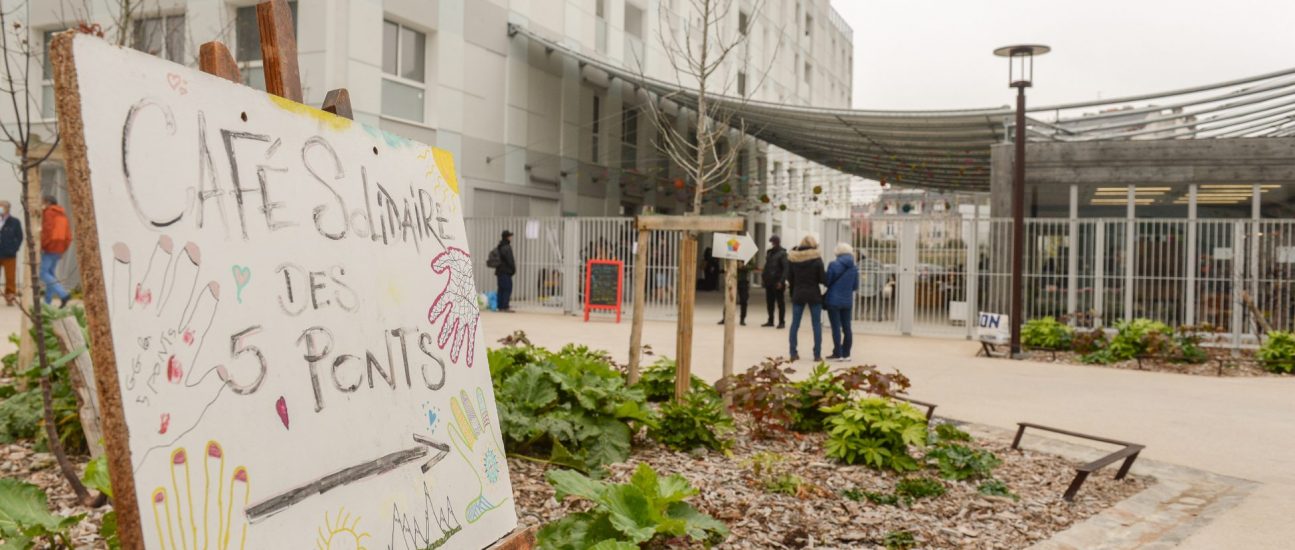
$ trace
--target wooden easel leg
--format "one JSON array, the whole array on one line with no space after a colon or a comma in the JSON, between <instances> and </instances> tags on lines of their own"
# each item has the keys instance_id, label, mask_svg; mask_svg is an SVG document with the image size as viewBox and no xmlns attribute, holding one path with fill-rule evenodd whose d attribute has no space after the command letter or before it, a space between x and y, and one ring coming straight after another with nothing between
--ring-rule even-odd
<instances>
[{"instance_id":1,"label":"wooden easel leg","mask_svg":"<svg viewBox=\"0 0 1295 550\"><path fill-rule=\"evenodd\" d=\"M517 530L501 539L493 545L487 548L487 550L533 550L536 546L536 542L535 535L538 530L537 526L531 527Z\"/></svg>"}]
</instances>

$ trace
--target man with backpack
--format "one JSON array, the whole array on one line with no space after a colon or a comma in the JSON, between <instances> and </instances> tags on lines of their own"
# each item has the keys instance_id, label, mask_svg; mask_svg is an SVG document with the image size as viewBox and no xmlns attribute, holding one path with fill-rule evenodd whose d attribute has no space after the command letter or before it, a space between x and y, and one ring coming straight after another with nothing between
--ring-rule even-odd
<instances>
[{"instance_id":1,"label":"man with backpack","mask_svg":"<svg viewBox=\"0 0 1295 550\"><path fill-rule=\"evenodd\" d=\"M60 308L66 305L70 295L63 287L54 273L59 262L70 246L72 239L69 222L64 209L57 203L57 199L51 195L45 195L44 202L41 242L40 280L45 284L45 303L51 303L54 294L60 297Z\"/></svg>"},{"instance_id":2,"label":"man with backpack","mask_svg":"<svg viewBox=\"0 0 1295 550\"><path fill-rule=\"evenodd\" d=\"M494 269L497 279L497 307L500 312L513 312L510 306L510 301L513 285L513 277L516 273L516 266L511 244L512 232L508 230L503 230L499 244L488 254L487 266Z\"/></svg>"}]
</instances>

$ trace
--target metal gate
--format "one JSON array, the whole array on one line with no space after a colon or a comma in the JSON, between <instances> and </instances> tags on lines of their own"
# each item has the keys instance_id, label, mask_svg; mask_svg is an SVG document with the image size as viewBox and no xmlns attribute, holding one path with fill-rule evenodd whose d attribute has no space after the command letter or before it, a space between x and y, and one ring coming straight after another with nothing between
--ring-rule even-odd
<instances>
[{"instance_id":1,"label":"metal gate","mask_svg":"<svg viewBox=\"0 0 1295 550\"><path fill-rule=\"evenodd\" d=\"M524 311L545 311L572 314L582 311L585 289L584 267L590 259L624 261L623 306L627 314L633 307L633 280L637 235L632 218L604 217L550 217L508 218L469 218L465 220L471 251L482 258L499 243L503 230L513 232L512 245L518 270L513 280L512 307ZM656 319L670 319L678 316L674 304L678 282L679 231L654 232L648 248L646 317ZM474 263L474 278L479 292L496 291L497 283L493 269L480 260Z\"/></svg>"}]
</instances>

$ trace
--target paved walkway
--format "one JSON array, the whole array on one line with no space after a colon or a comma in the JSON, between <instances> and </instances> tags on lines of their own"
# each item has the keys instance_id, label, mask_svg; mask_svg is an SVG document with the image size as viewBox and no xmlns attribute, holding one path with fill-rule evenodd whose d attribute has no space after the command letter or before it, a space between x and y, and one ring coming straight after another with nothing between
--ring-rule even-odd
<instances>
[{"instance_id":1,"label":"paved walkway","mask_svg":"<svg viewBox=\"0 0 1295 550\"><path fill-rule=\"evenodd\" d=\"M964 340L855 335L854 361L899 369L913 380L912 396L939 404L942 416L1010 429L1019 421L1030 421L1147 444L1143 457L1260 482L1260 486L1244 502L1190 537L1182 548L1291 548L1295 533L1295 429L1295 378L1216 378L973 357L978 345ZM516 330L524 330L535 344L556 347L573 341L609 350L622 362L627 356L630 324L607 321L581 322L580 318L552 315L487 313L483 318L486 339L492 346L497 339ZM787 331L757 327L764 321L763 300L757 294L747 327L739 327L735 365L741 370L765 357L787 355ZM694 347L694 373L711 381L721 376L722 327L716 325L720 309L708 303L697 314ZM643 340L661 354L674 355L674 323L647 321ZM811 355L803 342L811 336L807 325L802 328L802 356ZM807 369L811 364L804 360L798 366Z\"/></svg>"}]
</instances>

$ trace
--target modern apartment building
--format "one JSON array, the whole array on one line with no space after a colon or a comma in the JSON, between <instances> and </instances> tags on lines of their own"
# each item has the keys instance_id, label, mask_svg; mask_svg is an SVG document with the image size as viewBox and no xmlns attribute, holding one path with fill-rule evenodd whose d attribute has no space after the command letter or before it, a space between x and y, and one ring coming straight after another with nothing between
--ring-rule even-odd
<instances>
[{"instance_id":1,"label":"modern apartment building","mask_svg":"<svg viewBox=\"0 0 1295 550\"><path fill-rule=\"evenodd\" d=\"M356 120L454 152L465 188L465 212L470 216L590 216L686 212L692 200L679 190L682 172L659 151L647 93L632 82L612 78L568 53L575 52L631 69L645 77L688 85L669 63L665 43L696 31L699 19L690 0L298 0L291 3L296 17L300 66L306 102L318 106L329 89L349 88ZM723 94L770 102L844 108L851 104L852 32L825 0L731 0L724 36L746 38L710 86ZM123 19L118 2L89 2L89 14L55 0L23 3L15 17L26 22L33 44L47 43L51 34L86 20L99 23L126 45L195 67L199 44L220 39L230 46L249 86L263 86L253 0L153 0L137 3L125 32L116 32ZM733 139L743 149L734 182L706 202L708 211L750 210L758 238L776 231L793 235L817 229L824 218L849 216L849 177L753 139ZM32 71L41 81L31 83L34 109L54 126L49 64L38 57ZM64 179L60 165L52 162L43 169L45 186L55 189ZM17 198L16 184L8 172L0 176L0 196ZM530 32L562 44L562 50L547 48L526 36ZM509 35L510 24L528 31ZM687 128L681 115L675 127Z\"/></svg>"}]
</instances>

